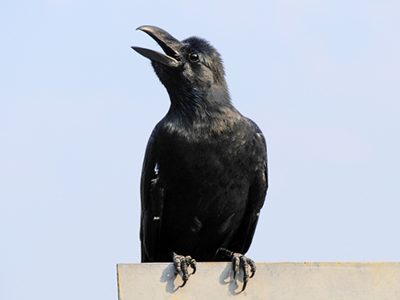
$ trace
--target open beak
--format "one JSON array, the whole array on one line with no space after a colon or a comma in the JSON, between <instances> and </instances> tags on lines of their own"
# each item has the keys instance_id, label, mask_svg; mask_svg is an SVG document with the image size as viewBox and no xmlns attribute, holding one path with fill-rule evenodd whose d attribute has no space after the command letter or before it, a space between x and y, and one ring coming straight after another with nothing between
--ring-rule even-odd
<instances>
[{"instance_id":1,"label":"open beak","mask_svg":"<svg viewBox=\"0 0 400 300\"><path fill-rule=\"evenodd\" d=\"M165 54L152 50L140 47L132 46L132 49L136 51L140 54L149 59L160 63L170 67L178 67L180 64L179 58L180 54L180 49L182 48L183 44L172 36L167 32L160 28L153 26L141 26L136 29L140 30L151 36L161 47L164 50Z\"/></svg>"}]
</instances>

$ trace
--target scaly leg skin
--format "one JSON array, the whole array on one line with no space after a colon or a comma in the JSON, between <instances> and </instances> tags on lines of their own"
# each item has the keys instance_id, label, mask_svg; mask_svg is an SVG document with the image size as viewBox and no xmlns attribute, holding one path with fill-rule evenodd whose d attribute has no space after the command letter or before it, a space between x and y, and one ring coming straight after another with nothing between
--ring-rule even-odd
<instances>
[{"instance_id":1,"label":"scaly leg skin","mask_svg":"<svg viewBox=\"0 0 400 300\"><path fill-rule=\"evenodd\" d=\"M256 271L256 266L254 261L248 258L242 254L231 251L224 248L220 248L217 252L221 252L224 255L230 258L232 262L233 276L236 280L236 276L239 271L240 264L242 266L243 274L243 286L242 291L244 291L247 285L249 278L253 277ZM249 267L250 266L251 275L249 276L248 266Z\"/></svg>"},{"instance_id":2,"label":"scaly leg skin","mask_svg":"<svg viewBox=\"0 0 400 300\"><path fill-rule=\"evenodd\" d=\"M182 272L182 276L183 284L179 287L183 288L188 280L189 276L195 274L196 270L196 260L191 258L191 256L185 256L179 255L174 252L173 251L172 256L175 269L175 274L177 275ZM193 270L193 272L189 274L188 269L189 265Z\"/></svg>"}]
</instances>

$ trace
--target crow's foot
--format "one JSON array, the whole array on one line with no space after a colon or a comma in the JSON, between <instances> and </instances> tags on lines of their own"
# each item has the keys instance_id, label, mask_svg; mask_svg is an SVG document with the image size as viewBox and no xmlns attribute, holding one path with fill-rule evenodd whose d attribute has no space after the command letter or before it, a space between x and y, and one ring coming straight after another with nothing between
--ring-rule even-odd
<instances>
[{"instance_id":1,"label":"crow's foot","mask_svg":"<svg viewBox=\"0 0 400 300\"><path fill-rule=\"evenodd\" d=\"M221 249L218 249L217 253L219 252L225 256L229 257L232 262L233 276L235 280L237 273L239 272L239 268L241 265L243 272L243 286L242 291L244 291L247 285L248 280L253 277L256 271L256 266L254 261L248 258L242 254L231 251L224 248L219 248ZM249 277L249 272L248 268L250 267L250 270L251 274Z\"/></svg>"},{"instance_id":2,"label":"crow's foot","mask_svg":"<svg viewBox=\"0 0 400 300\"><path fill-rule=\"evenodd\" d=\"M188 280L189 276L195 274L196 270L196 261L194 258L193 260L191 256L185 256L179 255L174 252L172 254L173 261L175 268L175 274L177 275L182 272L182 277L183 283L180 287L184 286ZM189 275L188 269L189 265L193 270Z\"/></svg>"}]
</instances>

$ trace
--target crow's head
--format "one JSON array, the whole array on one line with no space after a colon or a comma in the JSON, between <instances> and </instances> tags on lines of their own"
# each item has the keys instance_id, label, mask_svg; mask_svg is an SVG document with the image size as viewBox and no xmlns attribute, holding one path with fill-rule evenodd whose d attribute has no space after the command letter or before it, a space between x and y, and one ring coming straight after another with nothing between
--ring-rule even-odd
<instances>
[{"instance_id":1,"label":"crow's head","mask_svg":"<svg viewBox=\"0 0 400 300\"><path fill-rule=\"evenodd\" d=\"M203 94L215 93L216 90L219 90L218 94L226 94L225 98L229 98L226 83L224 78L225 74L221 58L216 49L205 40L197 37L191 37L181 41L177 40L167 32L157 27L151 26L141 26L138 29L150 35L161 47L164 50L165 54L152 50L139 47L131 47L136 51L152 61L153 67L157 75L172 97L178 97L178 95Z\"/></svg>"}]
</instances>

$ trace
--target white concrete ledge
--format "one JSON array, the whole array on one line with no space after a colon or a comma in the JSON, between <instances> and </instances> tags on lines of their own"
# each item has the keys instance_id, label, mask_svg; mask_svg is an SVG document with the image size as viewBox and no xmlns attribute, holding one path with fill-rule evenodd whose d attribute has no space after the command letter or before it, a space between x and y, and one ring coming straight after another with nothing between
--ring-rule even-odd
<instances>
[{"instance_id":1,"label":"white concrete ledge","mask_svg":"<svg viewBox=\"0 0 400 300\"><path fill-rule=\"evenodd\" d=\"M180 276L175 277L172 263L117 264L118 286L119 300L143 299L225 299L229 298L242 299L301 300L305 299L309 300L313 299L330 300L334 299L349 300L400 300L400 262L358 263L257 263L257 271L255 275L249 282L245 291L241 293L243 273L239 275L236 281L231 277L231 263L205 263L198 263L196 274L190 277L184 288L178 288L182 283Z\"/></svg>"}]
</instances>

